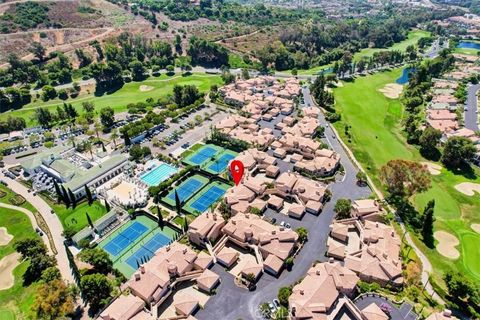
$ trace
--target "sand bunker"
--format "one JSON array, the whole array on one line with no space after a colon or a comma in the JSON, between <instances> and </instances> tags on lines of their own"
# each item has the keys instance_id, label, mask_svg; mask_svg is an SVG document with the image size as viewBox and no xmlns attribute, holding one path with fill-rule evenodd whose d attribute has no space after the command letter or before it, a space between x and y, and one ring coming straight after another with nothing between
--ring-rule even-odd
<instances>
[{"instance_id":1,"label":"sand bunker","mask_svg":"<svg viewBox=\"0 0 480 320\"><path fill-rule=\"evenodd\" d=\"M15 252L0 260L0 290L8 289L12 287L14 283L14 279L13 270L20 264L19 260L21 256L19 253Z\"/></svg>"},{"instance_id":2,"label":"sand bunker","mask_svg":"<svg viewBox=\"0 0 480 320\"><path fill-rule=\"evenodd\" d=\"M457 184L455 187L456 190L469 196L473 196L475 193L476 192L480 193L480 184L467 182L465 182L463 183Z\"/></svg>"},{"instance_id":3,"label":"sand bunker","mask_svg":"<svg viewBox=\"0 0 480 320\"><path fill-rule=\"evenodd\" d=\"M459 245L459 241L456 237L451 234L444 231L438 231L434 233L434 237L438 242L436 249L440 254L446 257L452 259L458 259L460 255L459 251L455 247Z\"/></svg>"},{"instance_id":4,"label":"sand bunker","mask_svg":"<svg viewBox=\"0 0 480 320\"><path fill-rule=\"evenodd\" d=\"M426 166L430 174L435 175L439 175L441 172L442 166L439 165L434 163L428 162L421 162L421 164Z\"/></svg>"},{"instance_id":5,"label":"sand bunker","mask_svg":"<svg viewBox=\"0 0 480 320\"><path fill-rule=\"evenodd\" d=\"M472 230L473 230L478 233L480 233L480 224L471 224L471 226Z\"/></svg>"},{"instance_id":6,"label":"sand bunker","mask_svg":"<svg viewBox=\"0 0 480 320\"><path fill-rule=\"evenodd\" d=\"M150 91L154 89L154 87L146 85L141 85L139 88L140 91L142 92L146 92Z\"/></svg>"},{"instance_id":7,"label":"sand bunker","mask_svg":"<svg viewBox=\"0 0 480 320\"><path fill-rule=\"evenodd\" d=\"M384 88L378 90L382 93L388 98L394 99L398 99L403 90L403 86L399 84L393 83L388 83L390 84L386 84Z\"/></svg>"},{"instance_id":8,"label":"sand bunker","mask_svg":"<svg viewBox=\"0 0 480 320\"><path fill-rule=\"evenodd\" d=\"M0 227L0 246L3 246L9 243L13 238L13 236L12 235L8 233L7 229L4 227Z\"/></svg>"}]
</instances>

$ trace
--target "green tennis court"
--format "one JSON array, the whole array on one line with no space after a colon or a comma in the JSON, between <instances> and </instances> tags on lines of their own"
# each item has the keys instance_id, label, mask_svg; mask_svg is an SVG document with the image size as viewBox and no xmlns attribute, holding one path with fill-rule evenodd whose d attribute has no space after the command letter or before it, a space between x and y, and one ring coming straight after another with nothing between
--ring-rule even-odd
<instances>
[{"instance_id":1,"label":"green tennis court","mask_svg":"<svg viewBox=\"0 0 480 320\"><path fill-rule=\"evenodd\" d=\"M218 175L219 174L223 173L227 168L231 160L232 161L238 154L239 153L229 150L230 149L225 149L225 150L217 155L214 160L211 160L205 163L201 168L210 173Z\"/></svg>"},{"instance_id":2,"label":"green tennis court","mask_svg":"<svg viewBox=\"0 0 480 320\"><path fill-rule=\"evenodd\" d=\"M152 257L157 250L171 242L177 232L166 225L163 229L159 228L157 222L146 216L139 216L134 220L130 220L99 243L99 247L103 249L110 255L115 267L127 277L129 277L137 270L137 260L140 264L142 260L146 261Z\"/></svg>"},{"instance_id":3,"label":"green tennis court","mask_svg":"<svg viewBox=\"0 0 480 320\"><path fill-rule=\"evenodd\" d=\"M199 149L193 153L187 156L183 161L185 163L191 165L196 165L201 166L214 158L218 154L222 152L222 148L218 146L210 144L208 144L203 146Z\"/></svg>"},{"instance_id":4,"label":"green tennis court","mask_svg":"<svg viewBox=\"0 0 480 320\"><path fill-rule=\"evenodd\" d=\"M162 199L163 201L172 206L175 206L175 192L176 190L180 201L185 202L187 201L194 195L199 191L206 185L207 185L209 181L206 177L196 174L183 182Z\"/></svg>"},{"instance_id":5,"label":"green tennis court","mask_svg":"<svg viewBox=\"0 0 480 320\"><path fill-rule=\"evenodd\" d=\"M187 212L197 216L202 213L206 211L210 206L222 198L223 196L230 187L230 185L221 182L215 181L206 186L192 198L187 202L184 208Z\"/></svg>"}]
</instances>

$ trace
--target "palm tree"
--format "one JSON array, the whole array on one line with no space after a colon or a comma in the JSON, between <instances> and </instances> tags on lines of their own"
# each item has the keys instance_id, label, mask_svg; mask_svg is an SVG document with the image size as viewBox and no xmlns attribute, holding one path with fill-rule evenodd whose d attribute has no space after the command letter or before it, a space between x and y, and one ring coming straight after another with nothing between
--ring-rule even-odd
<instances>
[{"instance_id":1,"label":"palm tree","mask_svg":"<svg viewBox=\"0 0 480 320\"><path fill-rule=\"evenodd\" d=\"M114 131L113 129L110 137L113 143L114 143L114 147L116 148L117 147L116 143L116 139L120 138L119 137L118 132L115 128Z\"/></svg>"},{"instance_id":2,"label":"palm tree","mask_svg":"<svg viewBox=\"0 0 480 320\"><path fill-rule=\"evenodd\" d=\"M76 146L76 141L75 136L70 136L72 137L68 137L70 138L68 139L71 144L72 144L73 148L77 147Z\"/></svg>"},{"instance_id":3,"label":"palm tree","mask_svg":"<svg viewBox=\"0 0 480 320\"><path fill-rule=\"evenodd\" d=\"M96 120L94 124L94 129L96 133L97 139L99 139L99 132L102 128L102 127L101 123L100 123Z\"/></svg>"},{"instance_id":4,"label":"palm tree","mask_svg":"<svg viewBox=\"0 0 480 320\"><path fill-rule=\"evenodd\" d=\"M84 145L85 151L86 151L90 152L92 160L93 158L93 148L92 143L88 140L86 141L85 141Z\"/></svg>"}]
</instances>

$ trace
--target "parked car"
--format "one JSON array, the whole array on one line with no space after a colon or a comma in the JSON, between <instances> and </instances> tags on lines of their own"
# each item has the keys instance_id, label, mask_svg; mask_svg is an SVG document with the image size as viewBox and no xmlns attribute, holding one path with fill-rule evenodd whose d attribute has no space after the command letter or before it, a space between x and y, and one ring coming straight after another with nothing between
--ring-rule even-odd
<instances>
[{"instance_id":1,"label":"parked car","mask_svg":"<svg viewBox=\"0 0 480 320\"><path fill-rule=\"evenodd\" d=\"M273 303L277 309L280 308L280 304L278 299L273 299Z\"/></svg>"},{"instance_id":2,"label":"parked car","mask_svg":"<svg viewBox=\"0 0 480 320\"><path fill-rule=\"evenodd\" d=\"M281 221L280 224L281 227L285 227L285 221Z\"/></svg>"},{"instance_id":3,"label":"parked car","mask_svg":"<svg viewBox=\"0 0 480 320\"><path fill-rule=\"evenodd\" d=\"M289 223L285 223L285 228L287 229L291 229L291 225Z\"/></svg>"}]
</instances>

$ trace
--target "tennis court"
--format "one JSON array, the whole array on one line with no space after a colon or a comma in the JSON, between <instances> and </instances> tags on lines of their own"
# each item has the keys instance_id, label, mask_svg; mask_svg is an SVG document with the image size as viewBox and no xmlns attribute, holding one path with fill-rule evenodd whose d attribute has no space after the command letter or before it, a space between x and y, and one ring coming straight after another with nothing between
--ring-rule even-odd
<instances>
[{"instance_id":1,"label":"tennis court","mask_svg":"<svg viewBox=\"0 0 480 320\"><path fill-rule=\"evenodd\" d=\"M119 232L119 233L103 246L103 249L111 255L115 257L116 256L123 251L132 244L134 244L137 239L150 229L138 221L134 221L134 222L124 229Z\"/></svg>"},{"instance_id":2,"label":"tennis court","mask_svg":"<svg viewBox=\"0 0 480 320\"><path fill-rule=\"evenodd\" d=\"M206 167L206 171L215 174L219 174L223 172L224 172L231 160L233 160L237 155L238 154L234 152L229 150L227 150L223 153L220 156L214 160L209 162L205 165Z\"/></svg>"},{"instance_id":3,"label":"tennis court","mask_svg":"<svg viewBox=\"0 0 480 320\"><path fill-rule=\"evenodd\" d=\"M208 208L222 197L230 186L226 184L219 182L213 182L204 188L203 188L201 192L196 194L185 206L185 210L190 213L197 215L206 211Z\"/></svg>"},{"instance_id":4,"label":"tennis court","mask_svg":"<svg viewBox=\"0 0 480 320\"><path fill-rule=\"evenodd\" d=\"M144 243L141 240L142 247L138 248L132 255L125 260L127 264L136 270L139 262L140 264L143 259L149 260L154 254L157 250L167 245L172 240L165 235L161 233L156 233L153 237Z\"/></svg>"},{"instance_id":5,"label":"tennis court","mask_svg":"<svg viewBox=\"0 0 480 320\"><path fill-rule=\"evenodd\" d=\"M181 202L185 202L189 199L206 185L208 184L208 180L206 177L198 175L194 175L183 182L177 187L173 190L165 197L163 199L165 202L173 206L175 205L175 189Z\"/></svg>"},{"instance_id":6,"label":"tennis court","mask_svg":"<svg viewBox=\"0 0 480 320\"><path fill-rule=\"evenodd\" d=\"M168 226L164 226L163 229L158 227L158 222L146 216L138 216L135 220L131 220L127 222L120 228L116 230L110 235L99 243L99 247L103 248L110 256L115 268L117 269L128 278L137 270L137 258L140 263L141 259L149 258L160 248L170 243L177 233L176 231Z\"/></svg>"},{"instance_id":7,"label":"tennis court","mask_svg":"<svg viewBox=\"0 0 480 320\"><path fill-rule=\"evenodd\" d=\"M220 152L220 148L216 146L212 145L205 145L194 153L187 157L184 161L187 163L195 165L201 165L205 163L210 160L213 157Z\"/></svg>"}]
</instances>

